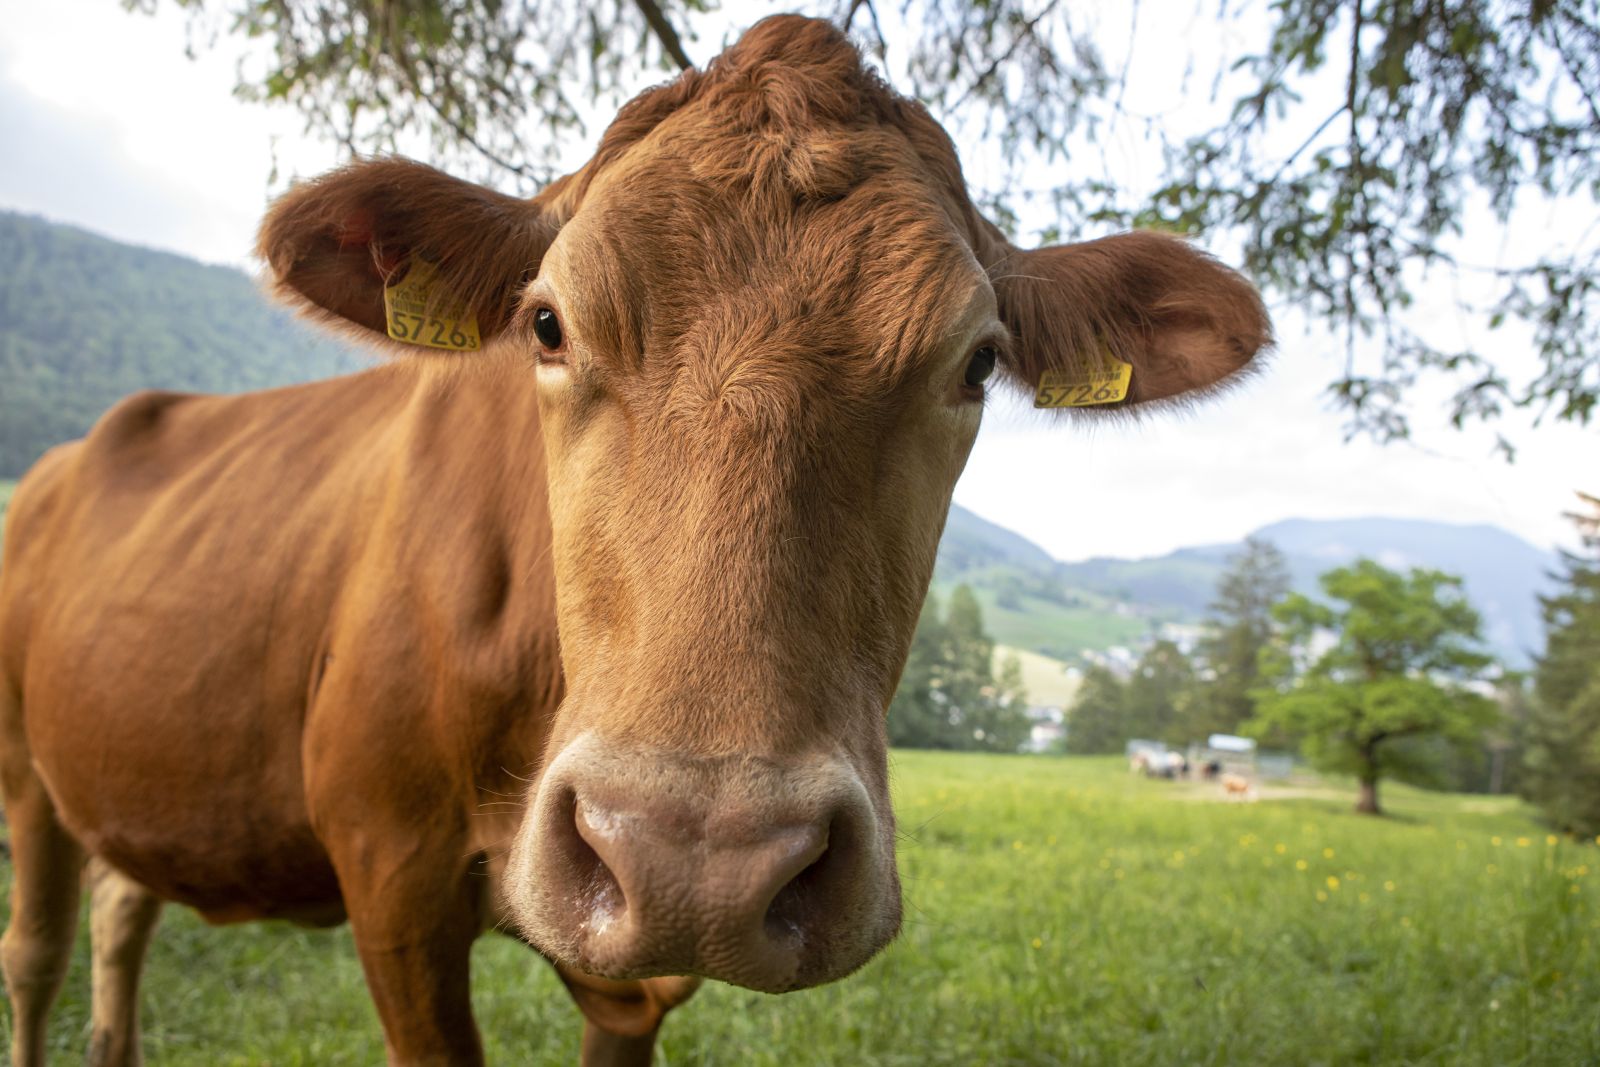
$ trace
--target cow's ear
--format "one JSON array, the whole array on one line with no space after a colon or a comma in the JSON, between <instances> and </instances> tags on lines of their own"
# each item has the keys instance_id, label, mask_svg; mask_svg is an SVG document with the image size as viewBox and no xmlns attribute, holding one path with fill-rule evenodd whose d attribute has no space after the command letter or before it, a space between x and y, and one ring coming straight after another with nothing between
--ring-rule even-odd
<instances>
[{"instance_id":1,"label":"cow's ear","mask_svg":"<svg viewBox=\"0 0 1600 1067\"><path fill-rule=\"evenodd\" d=\"M508 324L521 288L537 274L539 263L559 228L535 200L520 200L449 176L424 165L405 160L387 159L358 162L297 185L273 204L262 223L257 246L276 294L332 326L354 326L361 340L390 340L409 348L391 327L384 288L399 284L426 295L429 310L463 326L474 319L479 340L486 341ZM397 333L410 334L417 324L402 318Z\"/></svg>"},{"instance_id":2,"label":"cow's ear","mask_svg":"<svg viewBox=\"0 0 1600 1067\"><path fill-rule=\"evenodd\" d=\"M1111 408L1202 394L1239 377L1271 340L1271 324L1256 289L1241 276L1178 237L1140 230L1092 241L1026 251L1009 250L991 272L1001 314L1015 341L1003 368L1015 382L1033 393L1048 370L1070 380L1092 377L1085 369L1104 362L1107 353L1132 366L1126 399Z\"/></svg>"}]
</instances>

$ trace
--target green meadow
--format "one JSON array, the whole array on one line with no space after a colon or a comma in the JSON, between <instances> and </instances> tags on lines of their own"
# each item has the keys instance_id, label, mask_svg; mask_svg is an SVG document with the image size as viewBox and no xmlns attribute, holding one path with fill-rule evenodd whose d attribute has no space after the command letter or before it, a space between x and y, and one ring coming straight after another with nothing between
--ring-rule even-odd
<instances>
[{"instance_id":1,"label":"green meadow","mask_svg":"<svg viewBox=\"0 0 1600 1067\"><path fill-rule=\"evenodd\" d=\"M1270 790L1256 803L1223 802L1215 786L1133 779L1120 759L894 753L906 912L902 938L858 975L822 989L777 998L711 985L666 1022L659 1064L936 1064L1595 1064L1600 1058L1600 847L1547 836L1517 800L1386 789L1390 819L1356 817L1340 784L1310 780ZM380 1064L383 1048L346 929L324 933L265 923L217 930L170 908L151 954L144 1001L146 1059L153 1065ZM553 974L530 952L505 938L485 937L475 953L475 1003L492 1064L576 1064L580 1020ZM52 1043L67 1062L82 1060L88 1029L87 949L82 942L53 1024Z\"/></svg>"}]
</instances>

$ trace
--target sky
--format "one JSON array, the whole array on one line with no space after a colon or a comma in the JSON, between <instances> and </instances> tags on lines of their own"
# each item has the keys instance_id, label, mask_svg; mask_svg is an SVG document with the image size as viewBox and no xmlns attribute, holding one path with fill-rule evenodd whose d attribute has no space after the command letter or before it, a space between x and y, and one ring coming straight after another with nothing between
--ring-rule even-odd
<instances>
[{"instance_id":1,"label":"sky","mask_svg":"<svg viewBox=\"0 0 1600 1067\"><path fill-rule=\"evenodd\" d=\"M1600 493L1600 429L1549 423L1534 429L1520 413L1498 426L1519 448L1514 465L1493 454L1493 430L1454 431L1445 426L1440 396L1417 397L1415 444L1344 440L1343 418L1324 397L1325 385L1343 369L1342 341L1281 305L1272 307L1279 341L1263 372L1229 394L1187 411L1138 419L1084 418L1055 424L1031 411L1025 399L995 398L954 498L958 503L1033 540L1060 559L1154 556L1187 545L1228 542L1280 519L1389 516L1499 525L1546 549L1575 540L1561 513L1575 505L1574 490ZM238 54L225 45L185 58L185 19L167 3L155 17L127 14L115 0L0 1L0 145L0 208L34 213L126 241L256 270L248 252L263 208L290 177L314 175L339 161L335 149L305 136L296 114L239 101L232 95ZM1130 99L1170 97L1172 69L1157 56L1130 69ZM1527 239L1591 224L1593 204L1581 220L1562 216L1584 205L1543 208ZM1109 152L1134 182L1150 173L1147 146L1112 144ZM1443 278L1421 291L1422 305L1455 315ZM717 49L703 39L690 54L702 62ZM1144 18L1158 23L1163 3L1144 3ZM1193 0L1178 0L1173 9L1192 15Z\"/></svg>"}]
</instances>

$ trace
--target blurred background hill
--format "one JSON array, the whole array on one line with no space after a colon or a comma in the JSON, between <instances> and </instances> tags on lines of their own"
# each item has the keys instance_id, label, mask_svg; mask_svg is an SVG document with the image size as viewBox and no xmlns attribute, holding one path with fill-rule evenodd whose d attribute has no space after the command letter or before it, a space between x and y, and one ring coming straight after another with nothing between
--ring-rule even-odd
<instances>
[{"instance_id":1,"label":"blurred background hill","mask_svg":"<svg viewBox=\"0 0 1600 1067\"><path fill-rule=\"evenodd\" d=\"M0 211L0 248L6 249L6 269L0 272L0 479L16 479L50 445L81 436L110 404L130 392L147 388L234 393L351 372L366 364L362 357L295 320L292 314L269 303L245 272L113 241L83 230L18 213Z\"/></svg>"}]
</instances>

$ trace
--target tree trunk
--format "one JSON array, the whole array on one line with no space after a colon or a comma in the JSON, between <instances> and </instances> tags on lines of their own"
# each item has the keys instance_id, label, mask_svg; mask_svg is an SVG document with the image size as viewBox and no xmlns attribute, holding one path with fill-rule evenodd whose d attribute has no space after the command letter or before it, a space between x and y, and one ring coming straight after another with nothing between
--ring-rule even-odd
<instances>
[{"instance_id":1,"label":"tree trunk","mask_svg":"<svg viewBox=\"0 0 1600 1067\"><path fill-rule=\"evenodd\" d=\"M1355 809L1358 814L1381 815L1378 797L1378 788L1379 772L1376 759L1375 744L1370 743L1359 750L1361 763L1358 773L1360 789Z\"/></svg>"},{"instance_id":2,"label":"tree trunk","mask_svg":"<svg viewBox=\"0 0 1600 1067\"><path fill-rule=\"evenodd\" d=\"M1377 779L1363 776L1360 780L1360 790L1355 810L1360 814L1378 815L1382 814L1378 801Z\"/></svg>"}]
</instances>

